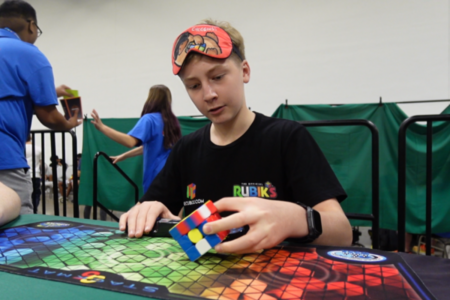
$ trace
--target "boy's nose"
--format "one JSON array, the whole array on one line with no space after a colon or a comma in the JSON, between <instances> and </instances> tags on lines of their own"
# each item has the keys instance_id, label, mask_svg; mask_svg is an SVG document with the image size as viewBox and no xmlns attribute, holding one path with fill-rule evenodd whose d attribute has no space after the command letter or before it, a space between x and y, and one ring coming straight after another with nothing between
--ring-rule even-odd
<instances>
[{"instance_id":1,"label":"boy's nose","mask_svg":"<svg viewBox=\"0 0 450 300\"><path fill-rule=\"evenodd\" d=\"M208 84L204 84L203 87L203 96L205 101L210 101L216 98L217 96L217 94L212 86Z\"/></svg>"}]
</instances>

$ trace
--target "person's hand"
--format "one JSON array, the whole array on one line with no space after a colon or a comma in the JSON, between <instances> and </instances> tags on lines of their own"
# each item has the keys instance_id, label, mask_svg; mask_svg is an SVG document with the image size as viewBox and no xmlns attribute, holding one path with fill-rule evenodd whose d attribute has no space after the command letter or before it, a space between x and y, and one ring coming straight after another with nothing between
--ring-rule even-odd
<instances>
[{"instance_id":1,"label":"person's hand","mask_svg":"<svg viewBox=\"0 0 450 300\"><path fill-rule=\"evenodd\" d=\"M140 238L144 233L149 233L152 229L156 221L157 217L179 220L181 219L177 216L173 215L170 211L165 205L160 202L156 201L145 201L141 203L138 203L126 213L120 217L119 225L119 229L123 232L126 228L127 223L128 225L128 237L133 237Z\"/></svg>"},{"instance_id":2,"label":"person's hand","mask_svg":"<svg viewBox=\"0 0 450 300\"><path fill-rule=\"evenodd\" d=\"M55 88L58 99L60 97L66 96L70 97L73 96L73 95L65 90L69 89L71 88L63 84Z\"/></svg>"},{"instance_id":3,"label":"person's hand","mask_svg":"<svg viewBox=\"0 0 450 300\"><path fill-rule=\"evenodd\" d=\"M102 130L104 125L101 120L98 114L95 109L91 112L91 117L94 119L90 122L93 124L94 124L95 128L100 131Z\"/></svg>"},{"instance_id":4,"label":"person's hand","mask_svg":"<svg viewBox=\"0 0 450 300\"><path fill-rule=\"evenodd\" d=\"M82 121L78 119L78 108L74 108L73 111L74 115L68 119L68 123L70 124L71 128L73 128L81 124L82 122Z\"/></svg>"},{"instance_id":5,"label":"person's hand","mask_svg":"<svg viewBox=\"0 0 450 300\"><path fill-rule=\"evenodd\" d=\"M115 164L126 159L125 155L123 154L116 156L111 156L109 157L112 161L113 164Z\"/></svg>"},{"instance_id":6,"label":"person's hand","mask_svg":"<svg viewBox=\"0 0 450 300\"><path fill-rule=\"evenodd\" d=\"M226 253L249 253L273 247L277 245L288 237L301 236L305 236L308 232L305 210L300 206L291 202L272 200L267 200L259 198L243 198L232 197L228 198L223 198L214 203L219 212L228 211L235 211L236 213L213 222L208 223L202 228L206 234L211 234L230 229L237 228L249 225L249 229L248 233L237 239L219 244L215 248L216 252Z\"/></svg>"}]
</instances>

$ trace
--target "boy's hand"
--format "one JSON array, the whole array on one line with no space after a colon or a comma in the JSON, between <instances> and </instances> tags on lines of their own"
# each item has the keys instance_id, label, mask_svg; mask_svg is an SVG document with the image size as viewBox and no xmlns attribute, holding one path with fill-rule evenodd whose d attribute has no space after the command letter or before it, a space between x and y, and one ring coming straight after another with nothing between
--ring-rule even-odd
<instances>
[{"instance_id":1,"label":"boy's hand","mask_svg":"<svg viewBox=\"0 0 450 300\"><path fill-rule=\"evenodd\" d=\"M277 245L288 237L299 237L307 235L308 231L306 220L306 211L300 206L291 202L272 200L266 200L259 198L243 198L232 197L228 198L224 198L214 203L219 212L226 211L235 211L235 214L207 224L203 229L205 233L209 234L241 227L248 224L250 228L247 234L239 238L232 241L222 243L214 247L216 251L224 253L249 253L273 247Z\"/></svg>"},{"instance_id":2,"label":"boy's hand","mask_svg":"<svg viewBox=\"0 0 450 300\"><path fill-rule=\"evenodd\" d=\"M144 201L146 202L138 203L126 213L121 216L119 223L119 229L124 232L128 223L128 237L133 237L140 238L144 233L149 233L152 229L158 217L166 218L171 219L180 220L180 218L172 214L166 206L160 202L156 201Z\"/></svg>"}]
</instances>

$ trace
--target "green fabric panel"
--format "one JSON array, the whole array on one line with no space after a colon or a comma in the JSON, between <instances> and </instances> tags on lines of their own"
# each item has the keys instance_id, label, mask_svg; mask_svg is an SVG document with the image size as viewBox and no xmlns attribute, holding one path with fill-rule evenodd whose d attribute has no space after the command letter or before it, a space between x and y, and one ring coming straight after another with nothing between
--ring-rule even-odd
<instances>
[{"instance_id":1,"label":"green fabric panel","mask_svg":"<svg viewBox=\"0 0 450 300\"><path fill-rule=\"evenodd\" d=\"M196 118L198 117L188 117L180 116L182 117L177 117L179 121L181 129L182 135L183 136L184 136L193 132L201 128L210 123L210 120L206 118L202 117Z\"/></svg>"},{"instance_id":2,"label":"green fabric panel","mask_svg":"<svg viewBox=\"0 0 450 300\"><path fill-rule=\"evenodd\" d=\"M96 153L100 151L112 156L120 154L130 150L124 146L120 145L99 132L89 120L85 119L83 123L83 142L81 176L79 191L79 203L82 205L92 205L93 201L93 161ZM130 183L101 155L98 159L98 201L111 210L126 211L134 205L135 194L134 189ZM133 181L139 188L139 198L144 193L142 185L143 177L143 160L142 156L137 156L118 163L118 165ZM183 136L191 133L210 123L207 118L183 117L178 117ZM127 119L102 119L104 124L121 132L127 133L133 128L139 119L137 118L131 118Z\"/></svg>"},{"instance_id":3,"label":"green fabric panel","mask_svg":"<svg viewBox=\"0 0 450 300\"><path fill-rule=\"evenodd\" d=\"M92 205L93 201L93 163L96 153L100 151L112 156L121 154L131 149L115 142L97 130L90 120L85 119L83 123L83 142L81 174L79 193L79 203L82 205ZM98 159L98 201L111 210L126 211L134 205L135 195L134 189L130 183L108 162L105 157L101 156ZM143 195L142 180L143 172L142 163L143 159L142 156L137 156L118 163L118 165L133 181L139 187L139 197ZM134 127L138 120L136 117L131 119L102 119L104 124L119 131L126 133Z\"/></svg>"},{"instance_id":4,"label":"green fabric panel","mask_svg":"<svg viewBox=\"0 0 450 300\"><path fill-rule=\"evenodd\" d=\"M386 103L381 106L377 104L356 104L335 106L325 105L280 105L273 115L275 117L300 121L347 119L366 119L371 121L377 126L379 133L380 154L379 158L380 180L380 224L382 228L397 230L398 160L398 132L400 125L407 117L401 109L394 103ZM345 211L356 213L371 213L371 137L370 130L362 126L331 127L322 127L308 128L327 158L336 174L349 196L342 204ZM426 129L424 125L418 124L411 124L407 133L407 231L413 233L425 233L425 208L426 160L425 156L426 146ZM450 203L447 199L450 194L450 163L449 159L450 147L450 122L436 122L433 127L433 232L437 233L450 231L450 223L445 220L450 211ZM352 225L370 225L370 222L352 220ZM449 107L442 113L450 113Z\"/></svg>"}]
</instances>

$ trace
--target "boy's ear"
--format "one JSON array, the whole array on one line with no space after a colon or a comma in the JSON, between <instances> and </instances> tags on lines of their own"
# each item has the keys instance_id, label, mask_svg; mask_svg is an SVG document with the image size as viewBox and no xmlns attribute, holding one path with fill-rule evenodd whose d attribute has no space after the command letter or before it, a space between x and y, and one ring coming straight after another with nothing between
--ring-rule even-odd
<instances>
[{"instance_id":1,"label":"boy's ear","mask_svg":"<svg viewBox=\"0 0 450 300\"><path fill-rule=\"evenodd\" d=\"M250 79L250 76L251 72L250 67L247 61L245 59L242 63L243 79L243 83L248 83Z\"/></svg>"}]
</instances>

